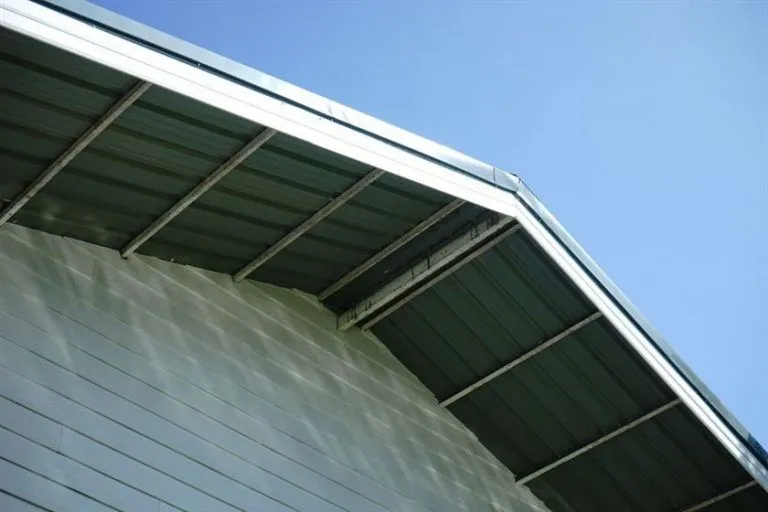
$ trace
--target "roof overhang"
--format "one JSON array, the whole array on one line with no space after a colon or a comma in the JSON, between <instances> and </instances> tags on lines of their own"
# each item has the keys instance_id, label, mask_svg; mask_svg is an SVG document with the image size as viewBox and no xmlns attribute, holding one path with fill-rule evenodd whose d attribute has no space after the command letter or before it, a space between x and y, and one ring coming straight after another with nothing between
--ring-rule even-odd
<instances>
[{"instance_id":1,"label":"roof overhang","mask_svg":"<svg viewBox=\"0 0 768 512\"><path fill-rule=\"evenodd\" d=\"M23 187L14 190L0 218L114 247L128 256L135 251L172 259L174 251L193 251L178 240L199 228L213 245L224 220L247 227L268 206L277 212L254 238L250 257L223 254L227 247L197 247L208 256L189 256L185 262L296 288L318 295L328 307L340 314L340 327L369 327L437 395L438 400L472 428L486 445L556 510L582 509L619 503L641 511L657 503L688 512L728 501L738 511L768 504L768 456L702 384L521 181L513 175L83 2L6 0L0 5L4 66L20 66L47 78L48 89L36 91L0 72L4 127L19 132L19 147L0 147L6 182L17 168ZM604 468L627 469L630 461L605 461L620 448L631 459L656 435L678 447L679 467L697 466L703 478L668 491L658 503L616 475L607 481ZM101 203L81 205L83 215L99 216L122 191L154 199L133 209L135 219L106 221L99 229L115 231L101 238L78 227L74 213L49 210L87 187L104 192ZM542 421L562 424L583 434L536 433L541 452L522 454L498 427L511 414L524 415L518 396L544 404L508 425L523 444ZM158 155L176 151L179 169L170 169L159 156L150 162L131 159L120 142L99 142L103 133L140 140L148 122L168 124L165 133L147 134L143 144ZM84 131L66 123L37 134L22 111L21 103L59 111L63 119L92 119ZM45 52L68 52L83 60L84 76L72 77L52 59L31 62ZM574 462L594 495L575 505L574 490L563 483ZM569 377L553 369L568 367L571 377L588 373L580 364L594 365L578 392L569 393ZM134 175L108 175L88 158L120 163ZM81 168L49 198L44 191L79 163ZM240 249L250 237L239 228L225 240ZM56 156L30 176L22 170L46 159L47 143ZM163 176L163 197L156 197L145 179ZM210 132L211 146L194 147L200 136L194 130ZM626 395L607 396L601 386L622 386ZM77 105L65 95L79 86L85 92ZM398 215L388 220L381 207L390 203ZM229 199L204 201L222 188ZM177 228L180 235L158 242L158 236ZM533 377L524 373L533 360L541 366ZM332 262L322 260L323 251L339 251ZM567 402L570 413L547 411ZM265 178L259 172L272 164L275 174ZM690 449L701 450L707 460L696 460ZM244 201L239 211L227 201L235 198ZM601 487L621 486L620 497ZM590 353L568 354L574 344ZM97 66L113 73L102 80ZM248 191L269 186L266 195ZM510 409L496 417L500 405ZM189 134L177 128L187 122Z\"/></svg>"}]
</instances>

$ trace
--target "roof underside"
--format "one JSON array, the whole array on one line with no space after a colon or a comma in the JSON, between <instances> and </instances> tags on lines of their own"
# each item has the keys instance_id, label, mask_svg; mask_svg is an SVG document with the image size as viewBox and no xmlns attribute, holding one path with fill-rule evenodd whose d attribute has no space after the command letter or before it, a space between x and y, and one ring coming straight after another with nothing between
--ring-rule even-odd
<instances>
[{"instance_id":1,"label":"roof underside","mask_svg":"<svg viewBox=\"0 0 768 512\"><path fill-rule=\"evenodd\" d=\"M430 289L374 327L374 334L386 341L394 354L408 365L441 401L596 312L524 233L515 235ZM448 407L520 478L668 403L675 398L604 318L598 319ZM530 482L530 486L553 510L586 510L678 511L749 481L745 471L711 437L685 407L677 406ZM757 503L768 507L765 494L757 493L752 508L732 508L726 510L759 510Z\"/></svg>"},{"instance_id":2,"label":"roof underside","mask_svg":"<svg viewBox=\"0 0 768 512\"><path fill-rule=\"evenodd\" d=\"M508 467L556 511L684 511L718 497L706 512L768 510L768 494L686 407L523 229L502 229L480 256L465 259L438 281L372 325L373 333ZM12 222L119 250L266 128L153 85L12 217ZM234 274L375 169L279 132L138 248L138 252L181 263ZM0 34L0 198L6 207L129 90L138 80L3 28ZM252 272L248 278L318 294L456 198L385 173ZM327 307L340 314L372 295L421 260L470 233L495 214L465 202L441 217L355 279L323 300ZM456 394L510 363L499 376L461 396ZM575 325L543 350L537 348Z\"/></svg>"}]
</instances>

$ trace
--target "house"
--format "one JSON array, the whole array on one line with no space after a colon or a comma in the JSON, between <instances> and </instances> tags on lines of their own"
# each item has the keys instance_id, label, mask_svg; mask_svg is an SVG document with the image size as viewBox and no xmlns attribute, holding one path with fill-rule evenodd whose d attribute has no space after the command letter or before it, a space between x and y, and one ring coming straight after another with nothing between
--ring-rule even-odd
<instances>
[{"instance_id":1,"label":"house","mask_svg":"<svg viewBox=\"0 0 768 512\"><path fill-rule=\"evenodd\" d=\"M768 511L768 455L658 335L518 177L89 4L67 0L4 0L0 5L0 451L0 511L468 511L634 511Z\"/></svg>"}]
</instances>

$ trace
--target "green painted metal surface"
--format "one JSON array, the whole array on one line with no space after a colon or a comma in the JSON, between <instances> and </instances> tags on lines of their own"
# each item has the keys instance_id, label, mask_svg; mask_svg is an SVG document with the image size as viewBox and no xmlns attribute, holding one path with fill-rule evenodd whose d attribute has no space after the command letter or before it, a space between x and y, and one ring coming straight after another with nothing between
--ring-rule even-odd
<instances>
[{"instance_id":1,"label":"green painted metal surface","mask_svg":"<svg viewBox=\"0 0 768 512\"><path fill-rule=\"evenodd\" d=\"M190 100L155 86L121 116L16 216L17 223L116 248L124 245L264 128ZM140 248L140 252L186 264L233 273L372 169L287 136L277 135ZM133 79L4 31L0 49L0 142L3 173L0 184L3 199L9 201L133 84ZM386 175L251 275L252 279L316 293L451 200L445 195ZM392 269L392 258L364 277L379 280ZM415 253L445 237L445 230L421 239ZM469 207L457 213L460 224L477 215L480 208ZM398 265L408 264L407 251L398 254ZM335 300L343 305L347 289ZM454 228L457 222L445 219Z\"/></svg>"},{"instance_id":2,"label":"green painted metal surface","mask_svg":"<svg viewBox=\"0 0 768 512\"><path fill-rule=\"evenodd\" d=\"M373 328L375 334L441 399L445 399L592 314L595 310L524 233L518 233L432 288ZM605 319L599 319L450 405L448 409L466 424L520 478L622 427L675 398ZM701 502L750 480L746 472L683 406L677 406L531 481L530 486L554 511L611 510L647 512L683 510L688 504ZM768 496L757 493L754 499L732 505L734 511L760 511Z\"/></svg>"},{"instance_id":3,"label":"green painted metal surface","mask_svg":"<svg viewBox=\"0 0 768 512\"><path fill-rule=\"evenodd\" d=\"M154 86L13 218L19 224L119 249L264 128ZM525 233L518 233L446 279L374 327L375 334L441 401L596 311ZM508 468L522 477L672 400L672 394L605 320L600 319L448 407ZM139 252L186 264L232 274L372 169L285 135L278 135L141 247ZM532 481L531 486L554 511L678 511L745 483L749 476L688 412L678 406ZM9 201L131 87L136 80L3 30L0 34L0 200ZM251 279L317 293L452 199L431 190L387 174L251 275ZM361 299L489 212L473 205L465 205L330 298L324 304L338 313ZM768 494L755 486L706 509L715 512L768 510Z\"/></svg>"}]
</instances>

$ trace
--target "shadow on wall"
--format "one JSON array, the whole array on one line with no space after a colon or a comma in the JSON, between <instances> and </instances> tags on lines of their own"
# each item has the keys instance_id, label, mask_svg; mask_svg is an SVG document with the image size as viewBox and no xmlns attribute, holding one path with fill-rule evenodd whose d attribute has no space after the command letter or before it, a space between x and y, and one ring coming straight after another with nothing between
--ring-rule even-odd
<instances>
[{"instance_id":1,"label":"shadow on wall","mask_svg":"<svg viewBox=\"0 0 768 512\"><path fill-rule=\"evenodd\" d=\"M512 475L452 416L438 405L433 396L372 336L358 332L340 333L335 328L335 317L308 295L251 282L235 285L228 276L138 256L124 261L115 251L10 225L0 231L0 343L4 372L18 384L3 386L2 393L63 432L54 447L58 453L119 480L138 478L143 484L129 484L155 499L181 507L185 492L238 509L253 509L256 495L272 509L317 510L512 511L547 510L526 488L514 484ZM68 473L57 466L45 470L66 480ZM175 484L189 490L168 494ZM111 458L97 454L109 446Z\"/></svg>"}]
</instances>

